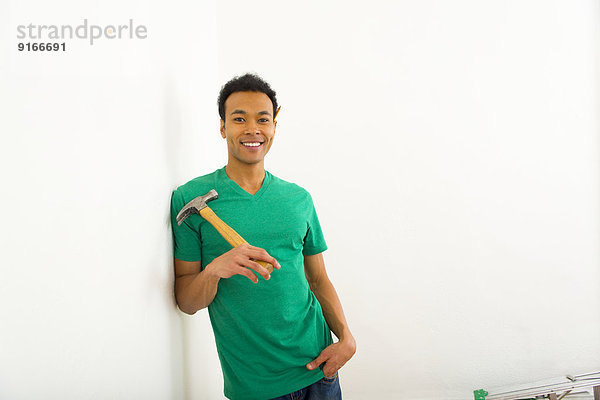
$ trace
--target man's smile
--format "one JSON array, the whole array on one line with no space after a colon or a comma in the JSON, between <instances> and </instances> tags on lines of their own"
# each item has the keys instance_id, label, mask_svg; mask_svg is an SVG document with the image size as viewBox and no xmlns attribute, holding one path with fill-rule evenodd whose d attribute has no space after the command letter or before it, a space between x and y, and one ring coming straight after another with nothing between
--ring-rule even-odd
<instances>
[{"instance_id":1,"label":"man's smile","mask_svg":"<svg viewBox=\"0 0 600 400\"><path fill-rule=\"evenodd\" d=\"M247 148L252 149L257 149L261 147L264 142L256 141L247 141L245 142L241 142L242 145Z\"/></svg>"}]
</instances>

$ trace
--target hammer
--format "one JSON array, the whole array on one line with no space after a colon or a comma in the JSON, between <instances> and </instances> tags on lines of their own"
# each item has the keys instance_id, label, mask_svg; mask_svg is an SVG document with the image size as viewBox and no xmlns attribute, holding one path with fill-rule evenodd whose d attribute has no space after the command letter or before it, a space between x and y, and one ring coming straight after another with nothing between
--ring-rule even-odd
<instances>
[{"instance_id":1,"label":"hammer","mask_svg":"<svg viewBox=\"0 0 600 400\"><path fill-rule=\"evenodd\" d=\"M176 217L178 225L181 225L186 218L192 214L199 214L213 226L222 236L225 240L235 248L247 242L233 229L224 222L216 215L212 209L207 206L207 202L218 198L218 193L213 189L206 194L195 198L186 204L181 210ZM269 273L273 273L273 266L269 263L259 260L253 260L267 269Z\"/></svg>"}]
</instances>

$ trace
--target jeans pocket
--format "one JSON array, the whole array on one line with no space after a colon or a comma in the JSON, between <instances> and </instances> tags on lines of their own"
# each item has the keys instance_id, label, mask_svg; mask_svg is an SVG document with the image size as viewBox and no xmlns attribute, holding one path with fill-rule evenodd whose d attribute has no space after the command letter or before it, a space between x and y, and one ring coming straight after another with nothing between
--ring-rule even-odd
<instances>
[{"instance_id":1,"label":"jeans pocket","mask_svg":"<svg viewBox=\"0 0 600 400\"><path fill-rule=\"evenodd\" d=\"M330 377L324 376L324 378L322 378L322 382L323 381L326 383L333 383L337 380L338 376L338 372L337 372L333 375L335 376Z\"/></svg>"}]
</instances>

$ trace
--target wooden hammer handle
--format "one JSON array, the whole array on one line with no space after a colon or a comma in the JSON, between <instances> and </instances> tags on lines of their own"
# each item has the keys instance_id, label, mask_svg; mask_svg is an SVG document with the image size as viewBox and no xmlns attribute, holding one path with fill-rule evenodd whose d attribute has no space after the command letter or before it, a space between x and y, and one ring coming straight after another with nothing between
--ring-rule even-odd
<instances>
[{"instance_id":1,"label":"wooden hammer handle","mask_svg":"<svg viewBox=\"0 0 600 400\"><path fill-rule=\"evenodd\" d=\"M213 210L206 206L200 210L200 215L212 225L213 225L218 232L222 235L225 240L235 248L243 244L248 242L241 237L234 229L229 226L224 222L215 214ZM264 267L272 274L274 268L270 263L259 260L252 260Z\"/></svg>"}]
</instances>

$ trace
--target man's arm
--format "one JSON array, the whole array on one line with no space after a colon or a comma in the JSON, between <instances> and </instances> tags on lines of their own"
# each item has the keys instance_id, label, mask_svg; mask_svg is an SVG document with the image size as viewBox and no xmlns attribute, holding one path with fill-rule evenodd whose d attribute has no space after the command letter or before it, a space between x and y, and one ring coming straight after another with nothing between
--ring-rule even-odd
<instances>
[{"instance_id":1,"label":"man's arm","mask_svg":"<svg viewBox=\"0 0 600 400\"><path fill-rule=\"evenodd\" d=\"M201 271L201 261L190 262L181 260L174 258L175 268L175 295L178 306L181 311L191 315L199 310L208 306L212 301L217 293L218 283L220 278L210 274L207 270Z\"/></svg>"},{"instance_id":2,"label":"man's arm","mask_svg":"<svg viewBox=\"0 0 600 400\"><path fill-rule=\"evenodd\" d=\"M201 261L188 262L175 258L175 297L180 310L190 315L206 307L213 301L218 289L218 282L223 278L229 278L234 275L244 275L254 283L258 283L258 278L251 270L255 271L268 280L270 276L268 270L253 260L261 260L272 264L276 270L280 268L280 264L263 249L247 244L243 244L216 258L201 271Z\"/></svg>"},{"instance_id":3,"label":"man's arm","mask_svg":"<svg viewBox=\"0 0 600 400\"><path fill-rule=\"evenodd\" d=\"M326 322L335 335L338 337L339 341L324 349L318 357L307 365L307 368L313 370L324 362L323 373L327 376L332 376L356 353L356 342L350 331L338 296L333 285L329 279L326 272L322 253L314 255L304 256L305 275L311 289L321 305Z\"/></svg>"}]
</instances>

